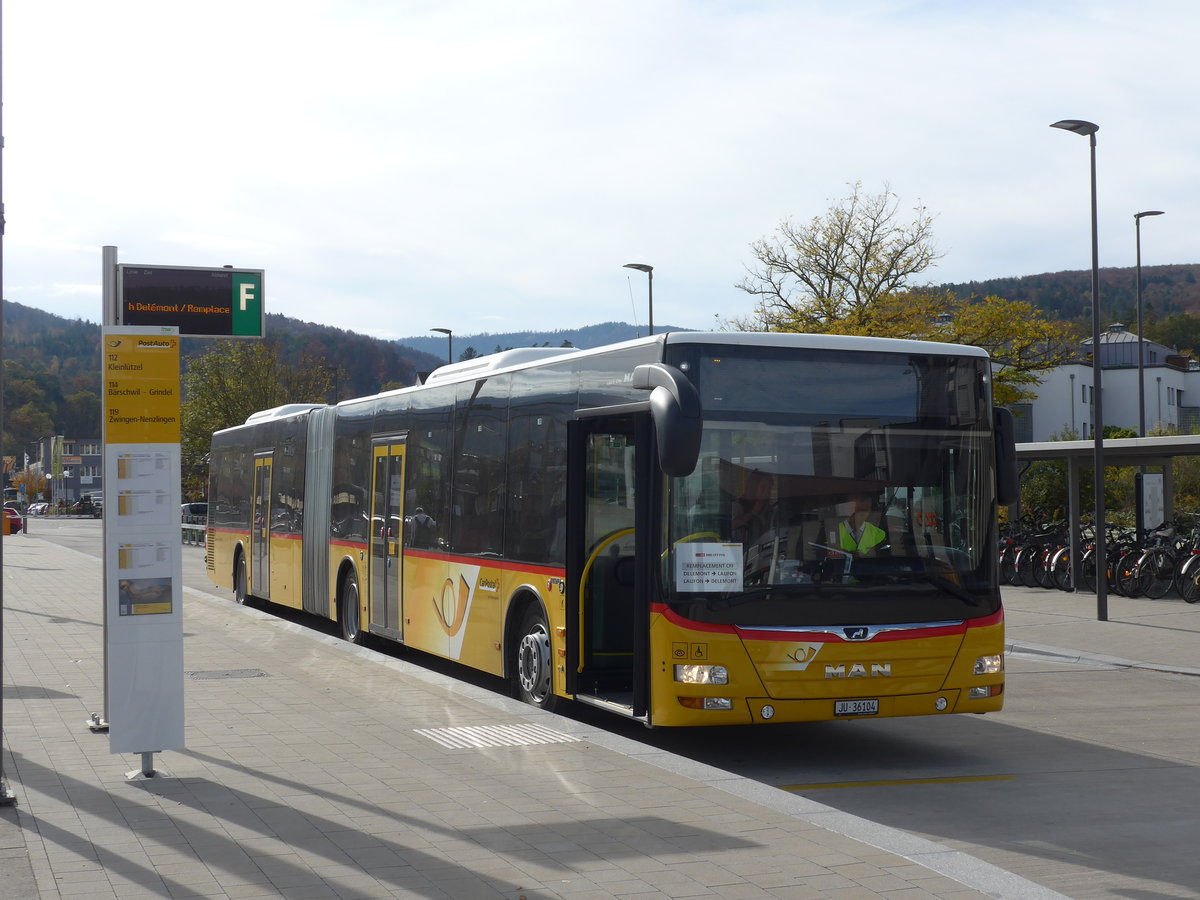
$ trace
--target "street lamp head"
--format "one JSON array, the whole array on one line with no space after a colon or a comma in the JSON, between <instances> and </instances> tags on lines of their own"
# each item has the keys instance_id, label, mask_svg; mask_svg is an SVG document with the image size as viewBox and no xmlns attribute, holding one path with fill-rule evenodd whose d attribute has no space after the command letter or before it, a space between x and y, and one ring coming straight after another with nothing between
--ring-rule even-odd
<instances>
[{"instance_id":1,"label":"street lamp head","mask_svg":"<svg viewBox=\"0 0 1200 900\"><path fill-rule=\"evenodd\" d=\"M448 335L452 334L452 329L434 327L428 330Z\"/></svg>"},{"instance_id":2,"label":"street lamp head","mask_svg":"<svg viewBox=\"0 0 1200 900\"><path fill-rule=\"evenodd\" d=\"M622 267L633 269L647 273L651 273L653 270L653 266L641 263L629 263L631 264L626 264Z\"/></svg>"},{"instance_id":3,"label":"street lamp head","mask_svg":"<svg viewBox=\"0 0 1200 900\"><path fill-rule=\"evenodd\" d=\"M1055 122L1049 127L1059 128L1065 130L1084 136L1094 135L1098 130L1099 126L1093 123L1083 120L1068 119Z\"/></svg>"},{"instance_id":4,"label":"street lamp head","mask_svg":"<svg viewBox=\"0 0 1200 900\"><path fill-rule=\"evenodd\" d=\"M1165 211L1155 210L1145 211L1137 212L1134 216L1135 220L1139 220L1144 217L1163 215Z\"/></svg>"}]
</instances>

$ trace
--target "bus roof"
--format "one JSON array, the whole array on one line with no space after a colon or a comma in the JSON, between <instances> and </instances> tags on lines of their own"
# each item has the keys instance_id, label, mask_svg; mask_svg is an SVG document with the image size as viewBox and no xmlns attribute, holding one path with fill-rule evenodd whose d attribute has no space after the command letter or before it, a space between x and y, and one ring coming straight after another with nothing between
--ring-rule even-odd
<instances>
[{"instance_id":1,"label":"bus roof","mask_svg":"<svg viewBox=\"0 0 1200 900\"><path fill-rule=\"evenodd\" d=\"M531 347L511 349L442 366L432 372L423 383L432 384L454 380L464 377L491 373L500 369L516 367L541 362L554 357L581 352L578 348L566 348Z\"/></svg>"},{"instance_id":2,"label":"bus roof","mask_svg":"<svg viewBox=\"0 0 1200 900\"><path fill-rule=\"evenodd\" d=\"M669 343L720 343L745 346L786 347L876 352L910 353L980 357L987 357L987 351L976 346L907 339L830 334L763 332L671 332L661 336Z\"/></svg>"},{"instance_id":3,"label":"bus roof","mask_svg":"<svg viewBox=\"0 0 1200 900\"><path fill-rule=\"evenodd\" d=\"M786 347L887 353L913 353L988 358L987 351L975 346L913 340L845 335L765 332L698 332L672 331L589 349L532 347L513 349L439 367L427 377L424 385L449 384L498 373L539 367L560 360L565 356L588 357L626 348L654 344L722 344L732 346ZM246 424L304 414L325 406L318 403L295 403L253 413L246 420ZM418 385L340 401L337 406L356 404L367 399L422 390Z\"/></svg>"},{"instance_id":4,"label":"bus roof","mask_svg":"<svg viewBox=\"0 0 1200 900\"><path fill-rule=\"evenodd\" d=\"M422 385L399 388L383 393L390 394L418 390L425 385L448 384L508 371L533 368L555 362L566 356L587 357L626 348L654 344L719 344L745 346L807 348L885 353L917 353L988 358L987 351L975 346L903 339L825 334L763 332L698 332L672 331L588 349L564 348L518 348L442 366L432 372ZM363 398L354 398L338 404L355 403Z\"/></svg>"}]
</instances>

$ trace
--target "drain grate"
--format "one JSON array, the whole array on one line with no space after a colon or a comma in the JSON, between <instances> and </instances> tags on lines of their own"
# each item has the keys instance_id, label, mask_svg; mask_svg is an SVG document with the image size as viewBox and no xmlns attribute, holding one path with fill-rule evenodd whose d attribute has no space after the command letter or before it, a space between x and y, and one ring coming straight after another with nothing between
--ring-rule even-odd
<instances>
[{"instance_id":1,"label":"drain grate","mask_svg":"<svg viewBox=\"0 0 1200 900\"><path fill-rule=\"evenodd\" d=\"M194 680L211 680L240 679L264 677L269 677L267 673L260 669L235 669L233 670L213 670L188 672L188 676Z\"/></svg>"},{"instance_id":2,"label":"drain grate","mask_svg":"<svg viewBox=\"0 0 1200 900\"><path fill-rule=\"evenodd\" d=\"M518 725L474 726L416 729L416 732L450 749L474 748L576 742L582 739L539 726L522 724Z\"/></svg>"}]
</instances>

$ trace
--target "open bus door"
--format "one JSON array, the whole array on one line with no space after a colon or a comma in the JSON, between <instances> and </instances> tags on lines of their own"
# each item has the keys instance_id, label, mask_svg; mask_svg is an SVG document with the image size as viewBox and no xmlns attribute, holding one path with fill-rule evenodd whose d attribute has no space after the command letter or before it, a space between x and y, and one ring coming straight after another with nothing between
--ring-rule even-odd
<instances>
[{"instance_id":1,"label":"open bus door","mask_svg":"<svg viewBox=\"0 0 1200 900\"><path fill-rule=\"evenodd\" d=\"M578 700L645 721L648 716L649 688L648 631L653 564L649 513L652 508L650 467L651 422L648 413L608 415L599 410L568 424L567 634L567 688Z\"/></svg>"},{"instance_id":2,"label":"open bus door","mask_svg":"<svg viewBox=\"0 0 1200 900\"><path fill-rule=\"evenodd\" d=\"M402 539L405 521L404 496L405 435L375 439L373 450L371 509L369 630L399 640L403 639L401 599L402 571Z\"/></svg>"},{"instance_id":3,"label":"open bus door","mask_svg":"<svg viewBox=\"0 0 1200 900\"><path fill-rule=\"evenodd\" d=\"M250 543L249 554L250 559L247 590L249 594L264 600L270 600L270 542L272 474L273 456L270 452L255 457L252 487Z\"/></svg>"}]
</instances>

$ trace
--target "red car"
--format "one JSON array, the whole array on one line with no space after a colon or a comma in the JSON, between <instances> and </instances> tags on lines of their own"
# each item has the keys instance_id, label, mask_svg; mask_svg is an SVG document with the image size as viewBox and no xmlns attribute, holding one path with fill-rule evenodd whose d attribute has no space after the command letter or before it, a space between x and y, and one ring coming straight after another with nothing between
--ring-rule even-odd
<instances>
[{"instance_id":1,"label":"red car","mask_svg":"<svg viewBox=\"0 0 1200 900\"><path fill-rule=\"evenodd\" d=\"M10 507L4 507L4 514L6 518L8 527L5 533L20 533L22 529L22 520L21 516L17 510Z\"/></svg>"}]
</instances>

